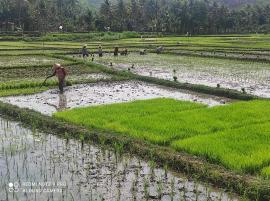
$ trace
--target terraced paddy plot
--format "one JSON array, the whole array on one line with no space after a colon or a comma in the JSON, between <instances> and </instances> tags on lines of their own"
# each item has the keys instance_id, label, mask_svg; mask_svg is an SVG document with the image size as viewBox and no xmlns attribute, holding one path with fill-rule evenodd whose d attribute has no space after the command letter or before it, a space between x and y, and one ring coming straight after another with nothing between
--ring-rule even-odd
<instances>
[{"instance_id":1,"label":"terraced paddy plot","mask_svg":"<svg viewBox=\"0 0 270 201\"><path fill-rule=\"evenodd\" d=\"M28 66L30 67L19 68L15 68L1 69L0 67L0 81L23 80L33 80L40 79L44 80L47 76L52 74L52 66L48 65L45 66L35 67ZM95 68L90 68L84 65L80 64L70 64L68 65L64 65L68 75L68 79L72 77L85 78L97 77L97 74L101 71ZM101 73L99 77L106 77L104 76L106 75Z\"/></svg>"},{"instance_id":2,"label":"terraced paddy plot","mask_svg":"<svg viewBox=\"0 0 270 201\"><path fill-rule=\"evenodd\" d=\"M244 60L258 62L265 62L269 63L270 59L270 55L269 53L257 52L252 53L251 51L246 52L244 51L240 52L227 50L223 50L219 51L214 49L209 51L203 49L201 50L187 50L187 48L180 48L182 49L171 47L173 48L167 48L166 46L166 53L175 54L195 56L206 57L219 58L223 58L240 60Z\"/></svg>"},{"instance_id":3,"label":"terraced paddy plot","mask_svg":"<svg viewBox=\"0 0 270 201\"><path fill-rule=\"evenodd\" d=\"M44 81L45 77L52 74L52 65L46 66L35 67L31 66L27 67L22 67L0 68L0 81L3 81L0 84L0 96L4 96L24 94L31 94L41 92L49 89L50 88L56 88L58 81L56 77L51 78L46 82L44 87L40 87ZM64 65L66 70L68 74L67 79L67 85L86 83L91 83L100 81L115 80L120 80L124 79L118 76L113 76L103 73L99 70L95 68L90 68L84 65L80 64L67 65L69 66Z\"/></svg>"},{"instance_id":4,"label":"terraced paddy plot","mask_svg":"<svg viewBox=\"0 0 270 201\"><path fill-rule=\"evenodd\" d=\"M151 38L146 38L140 39L142 38L122 39L121 42L123 43L132 42L136 44L137 43L156 44L171 44L188 45L193 46L210 47L214 47L216 48L221 47L226 48L224 47L233 48L263 49L269 49L269 43L270 39L269 34L267 35L263 35L261 34L257 35L253 34L247 35L240 35L234 34L236 35L219 35L213 36L215 35L208 36L198 37L200 36L192 37L184 37L186 36L179 37L173 37Z\"/></svg>"},{"instance_id":5,"label":"terraced paddy plot","mask_svg":"<svg viewBox=\"0 0 270 201\"><path fill-rule=\"evenodd\" d=\"M172 200L195 201L215 201L219 200L226 201L238 201L237 197L198 182L188 179L183 176L158 167L153 163L148 163L130 155L120 155L114 150L105 149L91 144L83 144L77 140L69 139L63 139L51 134L46 134L24 128L18 123L0 118L0 173L1 177L0 182L0 199L13 201L18 200L45 200L49 201L58 200L74 200L78 201L93 200L101 201L104 200L116 201L121 200L158 200L167 201Z\"/></svg>"},{"instance_id":6,"label":"terraced paddy plot","mask_svg":"<svg viewBox=\"0 0 270 201\"><path fill-rule=\"evenodd\" d=\"M64 60L60 59L57 59L44 56L1 56L0 59L0 68L3 67L21 66L32 65L41 65L39 66L45 65L57 63L64 63Z\"/></svg>"},{"instance_id":7,"label":"terraced paddy plot","mask_svg":"<svg viewBox=\"0 0 270 201\"><path fill-rule=\"evenodd\" d=\"M184 150L190 153L206 157L209 161L221 164L233 170L243 173L248 173L261 175L265 176L268 172L270 160L269 150L270 136L270 106L268 101L255 101L234 103L223 106L207 107L201 104L167 99L155 99L151 100L137 101L130 103L117 104L102 106L82 108L78 108L57 113L53 116L89 128L95 128L114 131L118 134L121 134L148 141L152 143L163 145L168 145L177 150Z\"/></svg>"},{"instance_id":8,"label":"terraced paddy plot","mask_svg":"<svg viewBox=\"0 0 270 201\"><path fill-rule=\"evenodd\" d=\"M58 85L58 81L55 77L48 80L44 84L44 78L37 78L17 80L6 81L6 82L0 84L0 97L15 95L23 95L36 93L44 91L49 89L50 88L54 88ZM71 86L75 84L90 83L95 83L101 81L123 80L124 80L124 78L115 76L113 76L101 73L90 73L92 74L88 74L74 75L68 76L68 80L66 83L67 86Z\"/></svg>"},{"instance_id":9,"label":"terraced paddy plot","mask_svg":"<svg viewBox=\"0 0 270 201\"><path fill-rule=\"evenodd\" d=\"M33 55L42 54L50 53L59 54L64 54L69 51L67 50L56 50L52 48L53 49L45 49L43 50L39 48L37 49L32 49L28 48L30 49L17 50L19 49L12 50L6 49L0 49L0 56L13 56L24 55L28 55L35 54Z\"/></svg>"},{"instance_id":10,"label":"terraced paddy plot","mask_svg":"<svg viewBox=\"0 0 270 201\"><path fill-rule=\"evenodd\" d=\"M20 107L24 107L36 110L44 114L50 115L57 110L62 110L70 108L94 105L106 104L131 101L135 100L156 98L161 97L168 97L183 100L189 100L204 103L211 106L222 104L231 100L212 96L208 96L200 94L192 93L185 91L181 91L168 88L160 87L156 85L135 81L123 81L119 82L103 82L81 85L76 85L66 88L63 96L58 94L58 91L54 89L37 94L26 96L6 97L0 98L1 101L7 102Z\"/></svg>"},{"instance_id":11,"label":"terraced paddy plot","mask_svg":"<svg viewBox=\"0 0 270 201\"><path fill-rule=\"evenodd\" d=\"M186 82L196 84L201 84L216 87L219 83L221 87L239 90L243 88L249 93L264 97L270 97L270 71L269 66L270 65L256 62L247 62L224 59L205 58L171 55L159 55L150 53L143 56L136 54L130 54L127 56L120 56L116 57L108 54L101 58L95 58L96 62L108 65L112 62L112 67L121 70L126 70L130 69L132 72L140 75L151 76L164 79L172 80L175 75L179 82Z\"/></svg>"}]
</instances>

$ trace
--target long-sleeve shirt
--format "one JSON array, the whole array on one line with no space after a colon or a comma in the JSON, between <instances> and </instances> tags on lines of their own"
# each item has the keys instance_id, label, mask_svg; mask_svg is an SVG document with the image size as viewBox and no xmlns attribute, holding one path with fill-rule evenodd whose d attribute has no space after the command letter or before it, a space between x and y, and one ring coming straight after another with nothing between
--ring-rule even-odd
<instances>
[{"instance_id":1,"label":"long-sleeve shirt","mask_svg":"<svg viewBox=\"0 0 270 201\"><path fill-rule=\"evenodd\" d=\"M57 66L56 67L55 66L53 70L54 70L53 76L54 75L56 75L58 78L58 80L64 80L67 74L67 73L64 67L60 66L61 67Z\"/></svg>"}]
</instances>

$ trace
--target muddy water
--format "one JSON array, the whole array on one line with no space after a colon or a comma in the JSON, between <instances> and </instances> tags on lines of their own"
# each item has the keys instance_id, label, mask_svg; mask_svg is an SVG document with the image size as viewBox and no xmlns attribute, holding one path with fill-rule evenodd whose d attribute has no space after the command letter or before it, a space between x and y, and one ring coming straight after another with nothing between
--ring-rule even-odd
<instances>
[{"instance_id":1,"label":"muddy water","mask_svg":"<svg viewBox=\"0 0 270 201\"><path fill-rule=\"evenodd\" d=\"M85 73L83 74L77 75L73 75L68 77L68 80L75 81L73 80L77 81L89 79L97 80L102 79L110 79L112 76L108 74L102 73Z\"/></svg>"},{"instance_id":2,"label":"muddy water","mask_svg":"<svg viewBox=\"0 0 270 201\"><path fill-rule=\"evenodd\" d=\"M32 95L0 98L1 101L10 103L21 107L33 109L47 115L52 115L53 112L71 108L86 106L115 103L156 98L162 97L179 99L180 100L190 100L196 102L203 103L212 106L223 104L231 100L213 96L209 96L172 89L137 81L122 81L120 82L113 82L107 83L99 82L99 83L75 85L70 87L66 87L64 94L60 95L56 89L50 90L40 93Z\"/></svg>"},{"instance_id":3,"label":"muddy water","mask_svg":"<svg viewBox=\"0 0 270 201\"><path fill-rule=\"evenodd\" d=\"M127 155L120 156L112 150L107 150L91 144L83 144L78 141L62 139L54 135L46 134L32 131L23 127L18 123L0 118L0 200L17 201L36 201L70 200L83 201L93 200L118 201L146 200L181 201L203 201L207 200L212 201L234 201L238 200L236 196L225 193L223 190L216 189L204 184L189 180L182 175L177 175L167 170L156 167L153 162L145 162L133 156Z\"/></svg>"},{"instance_id":4,"label":"muddy water","mask_svg":"<svg viewBox=\"0 0 270 201\"><path fill-rule=\"evenodd\" d=\"M253 62L246 62L224 59L220 59L200 58L183 56L169 55L164 55L148 54L140 57L138 54L131 54L126 57L122 56L117 57L107 54L104 57L95 59L96 62L108 65L112 62L113 66L111 67L121 70L126 70L129 68L134 73L141 75L150 76L169 80L173 80L173 76L176 76L180 82L186 82L196 84L200 84L215 87L219 84L224 88L235 89L241 91L243 87L248 93L263 97L270 97L270 70L268 64ZM131 68L133 64L135 68Z\"/></svg>"}]
</instances>

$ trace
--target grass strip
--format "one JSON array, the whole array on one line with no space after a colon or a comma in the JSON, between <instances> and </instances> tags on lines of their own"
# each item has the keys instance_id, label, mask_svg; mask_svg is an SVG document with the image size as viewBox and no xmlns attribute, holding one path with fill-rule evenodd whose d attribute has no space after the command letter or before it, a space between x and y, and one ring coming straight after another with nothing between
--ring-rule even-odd
<instances>
[{"instance_id":1,"label":"grass strip","mask_svg":"<svg viewBox=\"0 0 270 201\"><path fill-rule=\"evenodd\" d=\"M0 90L0 97L11 96L22 95L26 95L38 93L45 91L49 89L48 87L36 87L34 88L26 88L14 89L4 90Z\"/></svg>"},{"instance_id":2,"label":"grass strip","mask_svg":"<svg viewBox=\"0 0 270 201\"><path fill-rule=\"evenodd\" d=\"M0 66L0 69L7 69L5 70L12 69L21 69L36 68L45 68L52 67L53 64L35 64L33 65L22 65L6 66ZM82 62L66 62L62 63L62 65L67 66L82 64Z\"/></svg>"}]
</instances>

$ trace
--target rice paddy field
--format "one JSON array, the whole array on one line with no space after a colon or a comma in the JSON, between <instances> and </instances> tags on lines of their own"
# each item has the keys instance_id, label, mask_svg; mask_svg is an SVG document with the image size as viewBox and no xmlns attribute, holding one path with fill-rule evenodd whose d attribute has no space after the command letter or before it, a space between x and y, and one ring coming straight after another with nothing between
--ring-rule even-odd
<instances>
[{"instance_id":1,"label":"rice paddy field","mask_svg":"<svg viewBox=\"0 0 270 201\"><path fill-rule=\"evenodd\" d=\"M46 41L46 37L34 40L0 41L0 186L0 200L95 200L118 201L122 200L203 201L207 200L220 201L270 201L270 69L270 35L251 34L247 35L219 35L211 36L177 37L167 36L156 38L148 36L115 40L98 40L88 41L63 39ZM44 78L51 74L53 63L61 63L68 70L64 94L59 94L57 77L51 78L43 85ZM113 56L114 47L119 47L120 52L127 48L128 55ZM88 58L81 58L81 47L86 44L90 54ZM97 56L97 49L100 44L104 52L102 57ZM158 55L155 50L161 45L165 49ZM145 49L146 55L140 55L140 51Z\"/></svg>"},{"instance_id":2,"label":"rice paddy field","mask_svg":"<svg viewBox=\"0 0 270 201\"><path fill-rule=\"evenodd\" d=\"M248 93L263 97L270 97L270 90L269 86L270 78L269 63L262 63L247 61L231 60L219 58L213 58L211 59L204 57L195 58L190 56L167 54L158 55L154 53L150 53L142 56L137 53L132 53L125 57L116 57L111 54L108 54L101 58L97 58L95 62L113 66L111 67L122 70L126 70L130 69L133 73L146 76L150 76L163 79L172 80L176 77L179 82L193 83L194 84L199 83L208 86L216 87L219 83L221 87L239 90L240 92L243 87Z\"/></svg>"},{"instance_id":3,"label":"rice paddy field","mask_svg":"<svg viewBox=\"0 0 270 201\"><path fill-rule=\"evenodd\" d=\"M120 134L128 134L134 137L149 141L158 144L171 146L178 150L184 150L202 156L206 157L211 161L220 163L232 169L246 173L250 173L261 174L262 169L268 166L270 161L269 148L269 105L268 101L259 101L241 102L229 105L209 108L204 105L194 103L178 101L171 99L156 99L148 101L139 101L130 103L109 105L96 107L82 108L56 113L55 116L89 128L96 128L111 129L116 131Z\"/></svg>"}]
</instances>

